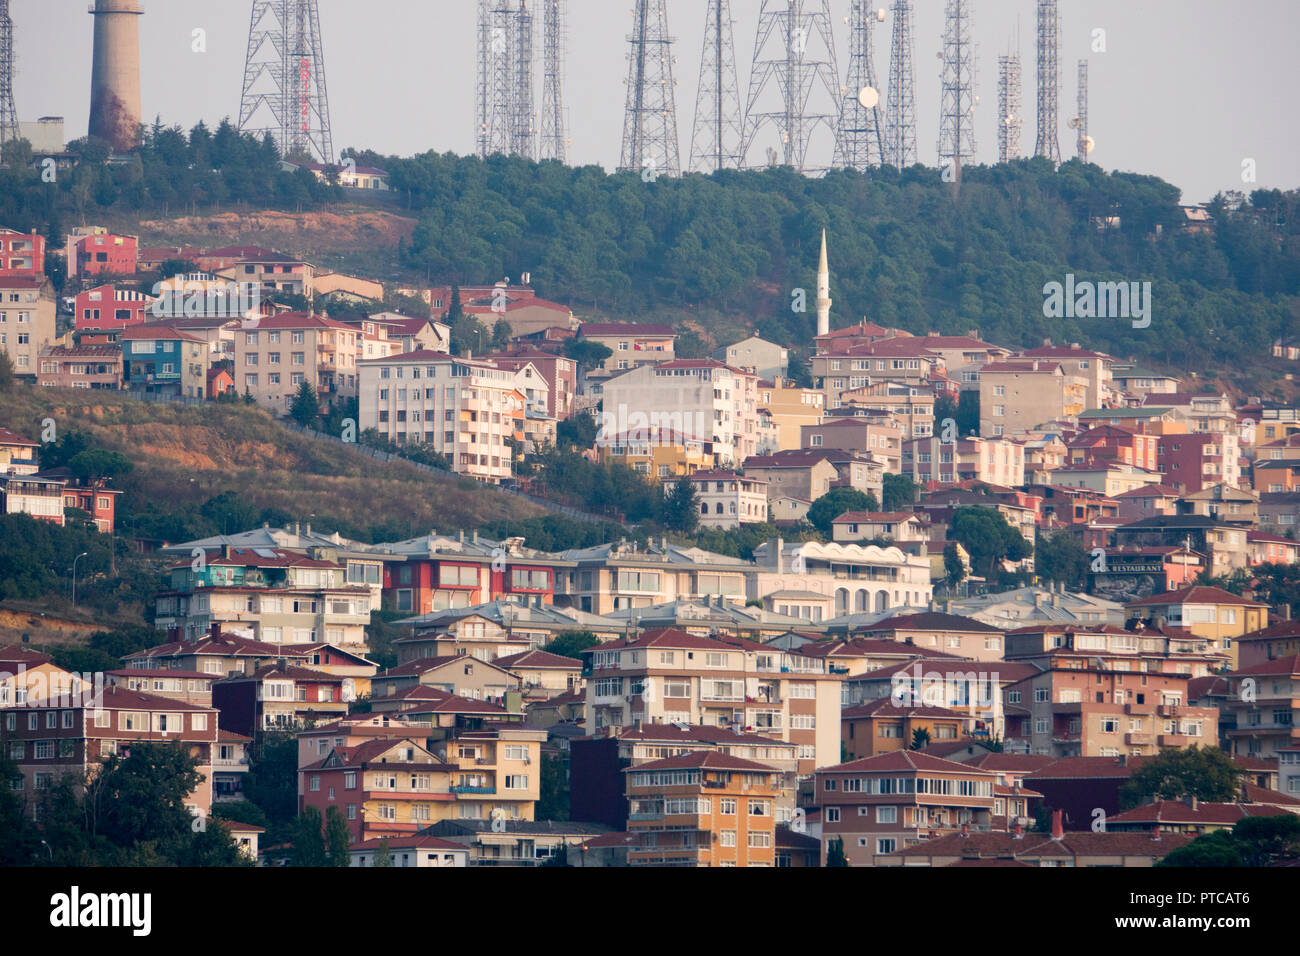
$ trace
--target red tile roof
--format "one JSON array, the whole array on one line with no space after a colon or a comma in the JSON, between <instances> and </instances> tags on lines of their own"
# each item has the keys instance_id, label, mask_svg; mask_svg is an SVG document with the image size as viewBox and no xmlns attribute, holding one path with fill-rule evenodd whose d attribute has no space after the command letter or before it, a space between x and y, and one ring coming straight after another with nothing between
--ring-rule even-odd
<instances>
[{"instance_id":1,"label":"red tile roof","mask_svg":"<svg viewBox=\"0 0 1300 956\"><path fill-rule=\"evenodd\" d=\"M1266 602L1252 601L1216 587L1200 586L1195 585L1176 590L1152 595L1148 597L1127 603L1125 607L1152 606L1165 606L1177 604L1205 604L1236 605L1256 607L1269 607Z\"/></svg>"},{"instance_id":2,"label":"red tile roof","mask_svg":"<svg viewBox=\"0 0 1300 956\"><path fill-rule=\"evenodd\" d=\"M780 773L779 769L766 764L751 761L714 751L708 750L694 752L635 765L624 769L625 773L634 772L687 769L724 770L748 772Z\"/></svg>"}]
</instances>

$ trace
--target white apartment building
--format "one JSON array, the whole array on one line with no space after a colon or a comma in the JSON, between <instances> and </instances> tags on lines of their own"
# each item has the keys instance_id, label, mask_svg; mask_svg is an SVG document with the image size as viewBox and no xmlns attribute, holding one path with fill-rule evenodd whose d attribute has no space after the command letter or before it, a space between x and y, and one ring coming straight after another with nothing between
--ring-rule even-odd
<instances>
[{"instance_id":1,"label":"white apartment building","mask_svg":"<svg viewBox=\"0 0 1300 956\"><path fill-rule=\"evenodd\" d=\"M833 615L881 611L904 606L920 607L929 605L932 594L929 557L910 554L895 546L886 547L830 542L786 542L779 538L765 542L754 549L754 569L746 575L746 596L753 600L775 592L804 592L812 602L812 595L820 595L833 600ZM795 610L790 610L791 616L802 616Z\"/></svg>"},{"instance_id":2,"label":"white apartment building","mask_svg":"<svg viewBox=\"0 0 1300 956\"><path fill-rule=\"evenodd\" d=\"M971 479L1006 487L1018 487L1025 483L1025 450L1022 442L1004 438L962 438L945 444L938 435L904 442L902 450L902 473L909 475L918 483L924 485L931 482L949 484Z\"/></svg>"},{"instance_id":3,"label":"white apartment building","mask_svg":"<svg viewBox=\"0 0 1300 956\"><path fill-rule=\"evenodd\" d=\"M359 430L374 429L398 445L424 443L448 459L457 473L494 483L511 478L513 453L507 439L521 438L526 399L519 385L521 372L499 368L493 363L453 357L441 353L423 350L360 362Z\"/></svg>"},{"instance_id":4,"label":"white apartment building","mask_svg":"<svg viewBox=\"0 0 1300 956\"><path fill-rule=\"evenodd\" d=\"M728 529L737 527L743 523L762 523L768 520L767 482L728 471L712 470L700 470L689 476L688 480L695 485L699 511L698 523L701 528ZM673 488L674 483L665 482L665 494Z\"/></svg>"},{"instance_id":5,"label":"white apartment building","mask_svg":"<svg viewBox=\"0 0 1300 956\"><path fill-rule=\"evenodd\" d=\"M719 466L734 467L759 451L758 376L709 359L679 359L636 368L608 380L602 385L601 435L616 435L640 428L654 427L669 428L690 438L713 440Z\"/></svg>"}]
</instances>

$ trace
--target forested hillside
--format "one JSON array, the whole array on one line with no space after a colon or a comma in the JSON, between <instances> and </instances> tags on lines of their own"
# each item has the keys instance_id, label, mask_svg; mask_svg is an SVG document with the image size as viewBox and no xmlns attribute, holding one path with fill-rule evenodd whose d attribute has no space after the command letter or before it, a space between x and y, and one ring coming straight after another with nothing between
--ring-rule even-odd
<instances>
[{"instance_id":1,"label":"forested hillside","mask_svg":"<svg viewBox=\"0 0 1300 956\"><path fill-rule=\"evenodd\" d=\"M806 344L812 332L814 271L821 228L830 235L834 324L866 318L918 332L979 330L986 339L1012 345L1069 340L1189 371L1230 367L1264 390L1281 367L1263 360L1273 339L1289 334L1300 313L1300 192L1257 191L1237 202L1213 204L1214 229L1198 234L1184 229L1177 188L1151 176L1117 173L1072 161L1055 170L1043 159L966 169L959 193L933 169L842 171L812 180L785 169L659 179L501 157L485 160L435 153L401 159L359 150L356 161L387 168L396 194L390 207L419 219L411 241L402 244L397 271L413 279L469 283L529 272L540 294L572 304L585 313L726 315L790 345ZM131 163L110 165L97 143L73 143L83 162L49 185L36 170L0 170L0 222L59 234L67 225L102 215L257 208L322 209L346 197L305 172L280 172L273 149L222 124L217 130L153 128ZM1123 319L1048 319L1043 316L1043 285L1071 274L1096 281L1152 282L1152 323L1142 330ZM791 296L797 288L808 290L808 311L794 313Z\"/></svg>"}]
</instances>

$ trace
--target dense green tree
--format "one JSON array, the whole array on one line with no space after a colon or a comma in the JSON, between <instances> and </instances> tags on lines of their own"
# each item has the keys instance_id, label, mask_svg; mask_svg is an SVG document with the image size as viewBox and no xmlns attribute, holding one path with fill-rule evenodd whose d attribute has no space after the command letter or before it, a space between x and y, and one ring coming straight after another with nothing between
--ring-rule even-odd
<instances>
[{"instance_id":1,"label":"dense green tree","mask_svg":"<svg viewBox=\"0 0 1300 956\"><path fill-rule=\"evenodd\" d=\"M294 735L282 732L267 732L254 747L250 757L250 768L243 787L246 797L265 813L273 827L285 825L293 819L297 812L298 748Z\"/></svg>"},{"instance_id":2,"label":"dense green tree","mask_svg":"<svg viewBox=\"0 0 1300 956\"><path fill-rule=\"evenodd\" d=\"M1176 800L1188 797L1214 802L1229 802L1238 798L1242 772L1223 751L1213 747L1199 747L1195 745L1188 748L1172 748L1163 750L1155 757L1135 769L1119 793L1126 808L1152 800Z\"/></svg>"},{"instance_id":3,"label":"dense green tree","mask_svg":"<svg viewBox=\"0 0 1300 956\"><path fill-rule=\"evenodd\" d=\"M688 534L694 533L699 523L700 513L699 498L695 484L687 478L683 477L668 488L664 496L661 521L664 526L670 530Z\"/></svg>"},{"instance_id":4,"label":"dense green tree","mask_svg":"<svg viewBox=\"0 0 1300 956\"><path fill-rule=\"evenodd\" d=\"M557 634L543 649L550 653L579 660L581 651L597 646L600 641L593 632L584 631L564 631Z\"/></svg>"},{"instance_id":5,"label":"dense green tree","mask_svg":"<svg viewBox=\"0 0 1300 956\"><path fill-rule=\"evenodd\" d=\"M314 425L320 414L320 405L316 390L311 382L304 378L296 392L290 407L290 415L301 427L310 427Z\"/></svg>"},{"instance_id":6,"label":"dense green tree","mask_svg":"<svg viewBox=\"0 0 1300 956\"><path fill-rule=\"evenodd\" d=\"M393 866L392 855L391 849L387 837L381 837L373 854L373 866L379 868L389 868Z\"/></svg>"},{"instance_id":7,"label":"dense green tree","mask_svg":"<svg viewBox=\"0 0 1300 956\"><path fill-rule=\"evenodd\" d=\"M830 841L827 846L826 867L848 867L848 862L844 850L842 838L837 838Z\"/></svg>"},{"instance_id":8,"label":"dense green tree","mask_svg":"<svg viewBox=\"0 0 1300 956\"><path fill-rule=\"evenodd\" d=\"M12 360L7 351L0 352L0 392L8 391L12 386L15 380L15 369Z\"/></svg>"},{"instance_id":9,"label":"dense green tree","mask_svg":"<svg viewBox=\"0 0 1300 956\"><path fill-rule=\"evenodd\" d=\"M569 819L570 797L568 783L565 777L565 765L561 756L545 754L541 760L539 787L539 796L535 811L535 818L539 820L567 821Z\"/></svg>"},{"instance_id":10,"label":"dense green tree","mask_svg":"<svg viewBox=\"0 0 1300 956\"><path fill-rule=\"evenodd\" d=\"M574 361L585 370L596 368L613 354L610 348L599 342L585 339L574 338L569 340L565 343L563 351L566 356Z\"/></svg>"},{"instance_id":11,"label":"dense green tree","mask_svg":"<svg viewBox=\"0 0 1300 956\"><path fill-rule=\"evenodd\" d=\"M1035 546L1035 568L1038 574L1048 580L1062 584L1071 589L1081 591L1086 585L1091 563L1090 554L1075 535L1065 531L1049 535L1040 535Z\"/></svg>"},{"instance_id":12,"label":"dense green tree","mask_svg":"<svg viewBox=\"0 0 1300 956\"><path fill-rule=\"evenodd\" d=\"M290 828L292 847L289 866L298 867L324 867L333 865L324 833L324 820L319 810L311 805L303 809Z\"/></svg>"},{"instance_id":13,"label":"dense green tree","mask_svg":"<svg viewBox=\"0 0 1300 956\"><path fill-rule=\"evenodd\" d=\"M349 846L351 839L348 823L340 807L330 804L325 817L325 839L329 864L336 867L346 867L350 865Z\"/></svg>"},{"instance_id":14,"label":"dense green tree","mask_svg":"<svg viewBox=\"0 0 1300 956\"><path fill-rule=\"evenodd\" d=\"M910 510L916 503L919 489L915 482L910 475L885 473L882 477L882 499L881 506L884 511L891 512Z\"/></svg>"},{"instance_id":15,"label":"dense green tree","mask_svg":"<svg viewBox=\"0 0 1300 956\"><path fill-rule=\"evenodd\" d=\"M814 501L808 512L807 521L827 538L831 538L833 521L842 514L852 511L876 511L880 508L873 494L855 489L842 487L833 489Z\"/></svg>"},{"instance_id":16,"label":"dense green tree","mask_svg":"<svg viewBox=\"0 0 1300 956\"><path fill-rule=\"evenodd\" d=\"M962 544L970 556L972 569L978 569L986 579L995 579L998 566L1003 560L1020 561L1032 554L1032 548L1022 535L1008 524L1004 516L993 507L977 506L962 506L954 509L947 537Z\"/></svg>"},{"instance_id":17,"label":"dense green tree","mask_svg":"<svg viewBox=\"0 0 1300 956\"><path fill-rule=\"evenodd\" d=\"M915 728L909 749L915 751L923 750L930 744L931 740L929 732L923 728Z\"/></svg>"},{"instance_id":18,"label":"dense green tree","mask_svg":"<svg viewBox=\"0 0 1300 956\"><path fill-rule=\"evenodd\" d=\"M958 550L957 542L950 541L945 544L943 552L945 579L950 588L954 587L967 577L967 568Z\"/></svg>"},{"instance_id":19,"label":"dense green tree","mask_svg":"<svg viewBox=\"0 0 1300 956\"><path fill-rule=\"evenodd\" d=\"M1163 868L1242 867L1246 864L1239 844L1229 830L1218 830L1198 836L1190 843L1173 850L1154 864Z\"/></svg>"}]
</instances>

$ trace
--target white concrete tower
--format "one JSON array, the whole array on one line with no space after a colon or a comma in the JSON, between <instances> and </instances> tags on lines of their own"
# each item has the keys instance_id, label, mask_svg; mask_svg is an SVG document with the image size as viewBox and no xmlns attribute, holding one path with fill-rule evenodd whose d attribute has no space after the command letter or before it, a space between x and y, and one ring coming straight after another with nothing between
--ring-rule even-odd
<instances>
[{"instance_id":1,"label":"white concrete tower","mask_svg":"<svg viewBox=\"0 0 1300 956\"><path fill-rule=\"evenodd\" d=\"M827 251L826 233L823 229L817 280L817 336L829 334L830 309L833 301L829 298L829 273Z\"/></svg>"}]
</instances>

